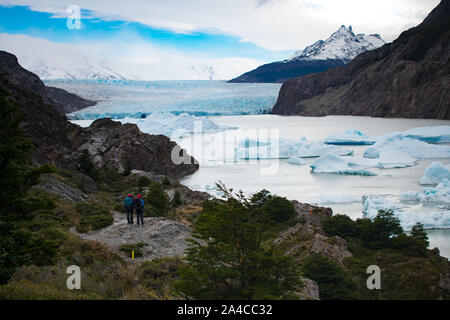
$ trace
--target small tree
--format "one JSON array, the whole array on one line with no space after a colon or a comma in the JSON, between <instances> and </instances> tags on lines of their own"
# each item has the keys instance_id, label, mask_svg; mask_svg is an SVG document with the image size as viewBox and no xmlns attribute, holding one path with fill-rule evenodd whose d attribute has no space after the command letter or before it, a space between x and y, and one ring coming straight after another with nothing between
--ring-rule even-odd
<instances>
[{"instance_id":1,"label":"small tree","mask_svg":"<svg viewBox=\"0 0 450 320\"><path fill-rule=\"evenodd\" d=\"M99 173L94 164L88 151L86 150L87 149L83 150L81 155L78 159L78 167L79 171L85 174L91 178L95 181L98 182L100 177Z\"/></svg>"},{"instance_id":2,"label":"small tree","mask_svg":"<svg viewBox=\"0 0 450 320\"><path fill-rule=\"evenodd\" d=\"M423 224L420 222L418 222L412 227L411 232L411 237L417 240L422 241L426 243L426 247L430 246L429 245L428 237L426 232L425 232Z\"/></svg>"},{"instance_id":3,"label":"small tree","mask_svg":"<svg viewBox=\"0 0 450 320\"><path fill-rule=\"evenodd\" d=\"M319 286L319 290L320 298L324 300L340 300L355 299L356 297L355 291L356 285L350 276L333 260L319 254L313 254L306 259L303 266L304 275L308 278L316 281Z\"/></svg>"},{"instance_id":4,"label":"small tree","mask_svg":"<svg viewBox=\"0 0 450 320\"><path fill-rule=\"evenodd\" d=\"M262 240L264 233L270 225L271 220L267 213L251 203L242 193L233 194L223 186L218 184L219 189L223 191L226 200L220 200L216 199L208 202L199 216L194 227L196 238L201 239L203 243L193 240L188 251L187 260L189 264L180 269L179 273L181 280L175 284L177 289L189 297L197 299L280 299L289 297L288 293L300 287L299 273L292 257L284 255L271 243L264 244Z\"/></svg>"},{"instance_id":5,"label":"small tree","mask_svg":"<svg viewBox=\"0 0 450 320\"><path fill-rule=\"evenodd\" d=\"M272 219L278 222L285 221L290 219L296 216L296 211L294 206L289 200L284 197L272 196L267 199L262 207L262 209L268 213Z\"/></svg>"},{"instance_id":6,"label":"small tree","mask_svg":"<svg viewBox=\"0 0 450 320\"><path fill-rule=\"evenodd\" d=\"M150 205L158 216L164 215L169 211L170 207L170 203L168 195L166 193L162 187L160 183L152 182L149 189L149 192L146 198L146 202Z\"/></svg>"},{"instance_id":7,"label":"small tree","mask_svg":"<svg viewBox=\"0 0 450 320\"><path fill-rule=\"evenodd\" d=\"M162 185L165 187L167 187L171 186L171 183L168 177L166 176L165 175L162 181Z\"/></svg>"},{"instance_id":8,"label":"small tree","mask_svg":"<svg viewBox=\"0 0 450 320\"><path fill-rule=\"evenodd\" d=\"M123 173L124 176L129 176L131 174L132 168L131 161L127 160L129 161L126 161Z\"/></svg>"},{"instance_id":9,"label":"small tree","mask_svg":"<svg viewBox=\"0 0 450 320\"><path fill-rule=\"evenodd\" d=\"M151 180L148 177L144 176L140 176L138 179L137 183L139 188L141 188L149 186L151 184Z\"/></svg>"},{"instance_id":10,"label":"small tree","mask_svg":"<svg viewBox=\"0 0 450 320\"><path fill-rule=\"evenodd\" d=\"M181 197L181 193L177 190L176 190L173 197L172 201L172 205L175 207L177 207L181 205L182 203Z\"/></svg>"}]
</instances>

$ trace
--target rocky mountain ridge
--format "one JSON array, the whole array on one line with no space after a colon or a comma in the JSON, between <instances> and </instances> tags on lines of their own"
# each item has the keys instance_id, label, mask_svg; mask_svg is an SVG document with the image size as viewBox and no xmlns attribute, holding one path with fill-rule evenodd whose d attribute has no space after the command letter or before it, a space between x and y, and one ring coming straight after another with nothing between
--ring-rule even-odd
<instances>
[{"instance_id":1,"label":"rocky mountain ridge","mask_svg":"<svg viewBox=\"0 0 450 320\"><path fill-rule=\"evenodd\" d=\"M288 80L281 87L277 101L272 110L272 114L312 116L339 115L352 115L382 117L426 118L450 119L450 41L450 1L443 0L428 16L421 24L404 32L393 42L375 50L363 52L346 65L331 69L319 74L311 74Z\"/></svg>"},{"instance_id":2,"label":"rocky mountain ridge","mask_svg":"<svg viewBox=\"0 0 450 320\"><path fill-rule=\"evenodd\" d=\"M257 68L229 81L238 83L245 82L283 82L288 79L297 77L302 75L322 72L331 68L344 65L362 52L380 47L385 43L378 34L364 35L366 34L354 34L351 26L347 27L343 25L327 39L319 40L303 49L298 51L289 59L275 62L263 65Z\"/></svg>"}]
</instances>

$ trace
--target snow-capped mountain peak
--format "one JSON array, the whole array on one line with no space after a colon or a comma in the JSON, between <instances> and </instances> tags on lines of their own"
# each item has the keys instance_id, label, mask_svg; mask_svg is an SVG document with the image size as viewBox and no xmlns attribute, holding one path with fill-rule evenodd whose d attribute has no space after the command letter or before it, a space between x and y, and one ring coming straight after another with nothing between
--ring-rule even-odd
<instances>
[{"instance_id":1,"label":"snow-capped mountain peak","mask_svg":"<svg viewBox=\"0 0 450 320\"><path fill-rule=\"evenodd\" d=\"M299 60L319 60L336 59L345 61L347 63L362 52L380 47L385 44L380 35L378 34L372 34L368 35L364 34L354 34L351 26L347 27L343 24L339 29L332 34L327 40L320 40L302 50L297 51L288 61Z\"/></svg>"}]
</instances>

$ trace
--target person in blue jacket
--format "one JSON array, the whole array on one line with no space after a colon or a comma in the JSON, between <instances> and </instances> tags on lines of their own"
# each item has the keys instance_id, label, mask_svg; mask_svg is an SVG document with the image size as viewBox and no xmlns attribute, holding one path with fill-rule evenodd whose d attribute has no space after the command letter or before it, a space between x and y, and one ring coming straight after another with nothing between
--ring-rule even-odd
<instances>
[{"instance_id":1,"label":"person in blue jacket","mask_svg":"<svg viewBox=\"0 0 450 320\"><path fill-rule=\"evenodd\" d=\"M137 198L134 199L134 206L136 211L137 219L137 225L142 225L144 224L143 215L145 203L140 194L139 195L138 193Z\"/></svg>"},{"instance_id":2,"label":"person in blue jacket","mask_svg":"<svg viewBox=\"0 0 450 320\"><path fill-rule=\"evenodd\" d=\"M129 195L125 198L124 203L125 209L127 214L127 218L128 224L133 224L133 212L134 202L133 198L131 194L127 194Z\"/></svg>"}]
</instances>

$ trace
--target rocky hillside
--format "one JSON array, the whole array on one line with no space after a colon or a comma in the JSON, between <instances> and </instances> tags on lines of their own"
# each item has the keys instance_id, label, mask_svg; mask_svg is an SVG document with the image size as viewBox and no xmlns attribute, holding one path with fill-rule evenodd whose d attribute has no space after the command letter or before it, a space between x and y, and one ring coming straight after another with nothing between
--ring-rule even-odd
<instances>
[{"instance_id":1,"label":"rocky hillside","mask_svg":"<svg viewBox=\"0 0 450 320\"><path fill-rule=\"evenodd\" d=\"M375 50L362 53L345 66L334 68L319 74L311 74L286 81L282 87L272 113L283 115L319 116L332 115L353 115L383 117L427 118L450 119L450 66L449 62L450 52L450 1L443 0L428 16L421 24L404 32L393 42Z\"/></svg>"},{"instance_id":2,"label":"rocky hillside","mask_svg":"<svg viewBox=\"0 0 450 320\"><path fill-rule=\"evenodd\" d=\"M25 113L23 126L27 134L32 140L35 146L34 160L39 163L50 163L62 168L74 168L83 150L87 150L98 168L106 167L122 170L127 166L135 169L168 176L174 178L179 178L193 173L198 169L198 165L192 157L186 155L186 163L177 165L172 162L171 155L173 149L178 147L176 143L162 135L151 135L142 133L136 125L127 124L123 125L108 119L101 119L96 121L88 128L82 128L67 121L63 113L77 105L76 101L90 103L60 89L46 87L38 76L26 70L19 65L16 56L0 50L0 86L4 87L10 94L9 98ZM186 151L178 150L182 155Z\"/></svg>"},{"instance_id":3,"label":"rocky hillside","mask_svg":"<svg viewBox=\"0 0 450 320\"><path fill-rule=\"evenodd\" d=\"M298 51L289 59L263 65L236 78L229 81L238 83L245 82L283 82L291 78L313 73L319 73L331 68L344 65L362 52L380 47L385 43L378 34L364 35L366 34L354 34L351 25L347 28L343 25L326 40L319 40L303 49Z\"/></svg>"}]
</instances>

